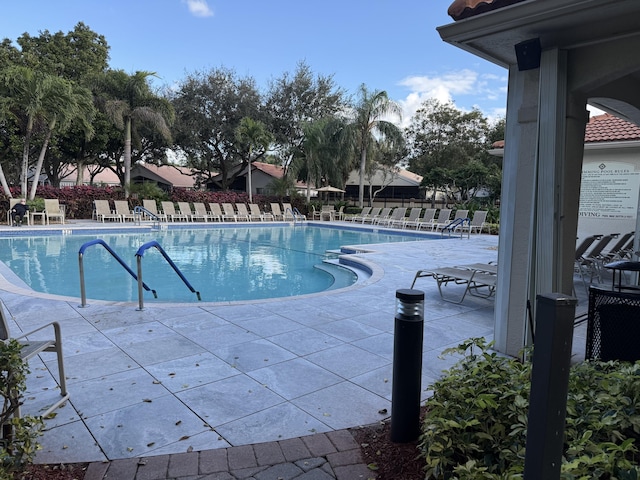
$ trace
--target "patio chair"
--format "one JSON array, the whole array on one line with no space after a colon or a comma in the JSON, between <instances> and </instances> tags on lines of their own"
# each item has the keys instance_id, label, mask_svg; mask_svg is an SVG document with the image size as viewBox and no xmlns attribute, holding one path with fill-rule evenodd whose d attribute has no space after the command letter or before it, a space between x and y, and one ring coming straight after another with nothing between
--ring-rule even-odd
<instances>
[{"instance_id":1,"label":"patio chair","mask_svg":"<svg viewBox=\"0 0 640 480\"><path fill-rule=\"evenodd\" d=\"M167 221L168 219L166 213L160 212L158 211L156 201L152 199L143 199L143 208L150 214L155 217L154 219L162 221ZM146 214L144 215L148 218L153 218Z\"/></svg>"},{"instance_id":2,"label":"patio chair","mask_svg":"<svg viewBox=\"0 0 640 480\"><path fill-rule=\"evenodd\" d=\"M284 218L283 214L280 208L280 204L276 203L272 203L270 204L271 210L271 212L275 220L283 220Z\"/></svg>"},{"instance_id":3,"label":"patio chair","mask_svg":"<svg viewBox=\"0 0 640 480\"><path fill-rule=\"evenodd\" d=\"M163 211L167 218L172 222L180 220L189 221L189 217L185 214L176 212L175 207L173 202L169 201L162 201L161 203Z\"/></svg>"},{"instance_id":4,"label":"patio chair","mask_svg":"<svg viewBox=\"0 0 640 480\"><path fill-rule=\"evenodd\" d=\"M462 226L463 231L468 231L473 234L475 229L478 233L482 233L482 230L487 226L486 221L488 211L478 210L474 212L473 217L469 223Z\"/></svg>"},{"instance_id":5,"label":"patio chair","mask_svg":"<svg viewBox=\"0 0 640 480\"><path fill-rule=\"evenodd\" d=\"M450 218L451 213L452 209L443 209L445 208L439 210L438 216L434 220L434 225L432 229L436 231L440 230L451 223Z\"/></svg>"},{"instance_id":6,"label":"patio chair","mask_svg":"<svg viewBox=\"0 0 640 480\"><path fill-rule=\"evenodd\" d=\"M260 209L259 205L252 203L250 203L248 209L249 207L249 220L252 221L264 221L265 219L265 215Z\"/></svg>"},{"instance_id":7,"label":"patio chair","mask_svg":"<svg viewBox=\"0 0 640 480\"><path fill-rule=\"evenodd\" d=\"M59 219L60 223L63 224L65 223L65 214L60 204L59 203L58 199L45 199L45 211L46 223L49 224L52 219Z\"/></svg>"},{"instance_id":8,"label":"patio chair","mask_svg":"<svg viewBox=\"0 0 640 480\"><path fill-rule=\"evenodd\" d=\"M393 224L393 222L399 222L401 223L404 219L406 215L407 207L397 207L385 218L380 219L377 223L378 225L391 227Z\"/></svg>"},{"instance_id":9,"label":"patio chair","mask_svg":"<svg viewBox=\"0 0 640 480\"><path fill-rule=\"evenodd\" d=\"M197 218L201 218L205 222L209 221L210 215L208 211L207 213L206 205L202 202L193 202L194 212L192 215L192 219L194 222Z\"/></svg>"},{"instance_id":10,"label":"patio chair","mask_svg":"<svg viewBox=\"0 0 640 480\"><path fill-rule=\"evenodd\" d=\"M344 219L344 205L341 205L338 211L334 213L334 219L336 220L340 220L340 221Z\"/></svg>"},{"instance_id":11,"label":"patio chair","mask_svg":"<svg viewBox=\"0 0 640 480\"><path fill-rule=\"evenodd\" d=\"M434 222L433 221L435 216L436 210L435 208L427 208L421 218L417 220L415 225L416 231L424 227L426 229L432 230L434 226Z\"/></svg>"},{"instance_id":12,"label":"patio chair","mask_svg":"<svg viewBox=\"0 0 640 480\"><path fill-rule=\"evenodd\" d=\"M611 241L613 238L617 238L618 234L611 234L609 235L601 236L596 243L587 253L583 253L580 257L576 259L576 265L581 276L583 283L588 292L588 287L585 280L585 274L589 274L591 284L595 276L601 282L601 256L602 252Z\"/></svg>"},{"instance_id":13,"label":"patio chair","mask_svg":"<svg viewBox=\"0 0 640 480\"><path fill-rule=\"evenodd\" d=\"M293 207L290 203L282 203L284 219L287 220L287 219L295 221L296 220L306 220L306 216L298 211L298 209Z\"/></svg>"},{"instance_id":14,"label":"patio chair","mask_svg":"<svg viewBox=\"0 0 640 480\"><path fill-rule=\"evenodd\" d=\"M330 221L334 220L335 218L335 207L332 205L323 205L321 208L320 216L320 220L324 220L325 218Z\"/></svg>"},{"instance_id":15,"label":"patio chair","mask_svg":"<svg viewBox=\"0 0 640 480\"><path fill-rule=\"evenodd\" d=\"M196 218L200 218L206 222L206 214L203 216L199 215L190 208L189 202L177 202L179 211L178 215L184 216L187 221L196 221Z\"/></svg>"},{"instance_id":16,"label":"patio chair","mask_svg":"<svg viewBox=\"0 0 640 480\"><path fill-rule=\"evenodd\" d=\"M371 212L372 208L373 207L364 207L360 213L350 215L346 217L345 216L345 220L354 222L358 221L362 222L365 216L369 214Z\"/></svg>"},{"instance_id":17,"label":"patio chair","mask_svg":"<svg viewBox=\"0 0 640 480\"><path fill-rule=\"evenodd\" d=\"M319 210L318 212L312 204L311 209L311 219L314 220L320 220L321 218L321 214Z\"/></svg>"},{"instance_id":18,"label":"patio chair","mask_svg":"<svg viewBox=\"0 0 640 480\"><path fill-rule=\"evenodd\" d=\"M422 212L422 207L414 207L410 209L408 217L404 217L401 219L392 221L390 226L395 227L399 227L405 230L408 224L413 224L419 219Z\"/></svg>"},{"instance_id":19,"label":"patio chair","mask_svg":"<svg viewBox=\"0 0 640 480\"><path fill-rule=\"evenodd\" d=\"M378 224L382 221L386 220L391 214L392 212L392 208L390 207L384 207L377 213L379 214L374 214L373 209L371 215L371 219L367 220L365 220L365 223Z\"/></svg>"},{"instance_id":20,"label":"patio chair","mask_svg":"<svg viewBox=\"0 0 640 480\"><path fill-rule=\"evenodd\" d=\"M237 222L237 217L234 209L232 204L230 203L222 203L223 214L222 217L223 221L226 220L231 220L231 219L235 222Z\"/></svg>"},{"instance_id":21,"label":"patio chair","mask_svg":"<svg viewBox=\"0 0 640 480\"><path fill-rule=\"evenodd\" d=\"M23 200L20 198L12 198L10 199L9 200L9 208L7 211L7 224L11 227L12 223L11 211L15 205L21 202ZM26 222L27 226L31 224L30 218L31 216L29 212L28 211L24 218Z\"/></svg>"},{"instance_id":22,"label":"patio chair","mask_svg":"<svg viewBox=\"0 0 640 480\"><path fill-rule=\"evenodd\" d=\"M237 218L238 220L251 221L250 215L247 209L247 208L246 204L242 203L236 203L235 205L237 212Z\"/></svg>"},{"instance_id":23,"label":"patio chair","mask_svg":"<svg viewBox=\"0 0 640 480\"><path fill-rule=\"evenodd\" d=\"M222 211L219 203L215 203L211 202L213 203L209 203L209 208L210 210L209 214L209 218L213 221L222 221L223 213Z\"/></svg>"},{"instance_id":24,"label":"patio chair","mask_svg":"<svg viewBox=\"0 0 640 480\"><path fill-rule=\"evenodd\" d=\"M105 220L116 220L120 222L122 221L122 217L111 209L109 205L109 200L94 200L93 204L96 210L96 220L104 223Z\"/></svg>"},{"instance_id":25,"label":"patio chair","mask_svg":"<svg viewBox=\"0 0 640 480\"><path fill-rule=\"evenodd\" d=\"M116 212L121 218L124 223L128 219L135 221L135 215L129 207L128 201L124 200L114 200L115 208L116 208Z\"/></svg>"},{"instance_id":26,"label":"patio chair","mask_svg":"<svg viewBox=\"0 0 640 480\"><path fill-rule=\"evenodd\" d=\"M415 285L416 279L424 277L431 277L436 281L441 298L446 301L452 303L461 304L468 293L472 295L484 298L489 298L493 296L495 292L497 284L497 265L489 264L474 264L472 265L464 265L426 270L419 270L416 274L412 283L411 288ZM464 285L464 289L461 295L458 297L443 294L442 286L445 286L450 283L457 285Z\"/></svg>"},{"instance_id":27,"label":"patio chair","mask_svg":"<svg viewBox=\"0 0 640 480\"><path fill-rule=\"evenodd\" d=\"M468 210L458 209L454 215L453 219L449 219L448 221L438 222L435 228L436 231L441 230L443 231L446 230L450 233L461 229L463 225L468 224Z\"/></svg>"},{"instance_id":28,"label":"patio chair","mask_svg":"<svg viewBox=\"0 0 640 480\"><path fill-rule=\"evenodd\" d=\"M9 323L1 301L0 303L0 340L6 343L12 339L18 341L21 346L20 355L23 361L27 361L35 356L45 352L52 352L57 354L58 377L57 382L60 388L60 397L56 400L43 412L37 415L47 416L69 399L69 394L67 390L62 345L61 330L58 322L51 322L43 325L29 332L13 337L10 334ZM41 339L41 331L52 327L54 339ZM14 413L15 418L20 416L20 406L18 405ZM38 337L37 341L34 337Z\"/></svg>"}]
</instances>

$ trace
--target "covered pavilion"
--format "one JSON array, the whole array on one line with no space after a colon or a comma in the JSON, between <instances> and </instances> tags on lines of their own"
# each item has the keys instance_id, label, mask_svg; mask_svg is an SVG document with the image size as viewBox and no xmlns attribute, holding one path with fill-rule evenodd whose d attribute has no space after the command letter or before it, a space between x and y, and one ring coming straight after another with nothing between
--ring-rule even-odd
<instances>
[{"instance_id":1,"label":"covered pavilion","mask_svg":"<svg viewBox=\"0 0 640 480\"><path fill-rule=\"evenodd\" d=\"M640 5L637 0L454 0L448 11L454 22L438 28L442 40L509 70L500 229L498 283L495 313L494 340L498 351L517 356L530 337L527 327L527 299L534 305L537 294L556 292L572 295L573 275L585 130L589 115L586 108L588 104L636 124L640 124Z\"/></svg>"}]
</instances>

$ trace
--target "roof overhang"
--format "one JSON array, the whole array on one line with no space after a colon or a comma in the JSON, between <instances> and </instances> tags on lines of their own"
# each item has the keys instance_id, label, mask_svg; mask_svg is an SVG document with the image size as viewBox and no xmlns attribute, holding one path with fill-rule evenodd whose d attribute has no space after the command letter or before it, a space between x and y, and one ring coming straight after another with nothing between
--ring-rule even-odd
<instances>
[{"instance_id":1,"label":"roof overhang","mask_svg":"<svg viewBox=\"0 0 640 480\"><path fill-rule=\"evenodd\" d=\"M527 0L436 28L444 41L505 68L517 63L514 45L535 38L539 38L542 49L556 47L563 49L572 49L631 36L639 36L640 1L636 0L618 0L614 2L598 0Z\"/></svg>"}]
</instances>

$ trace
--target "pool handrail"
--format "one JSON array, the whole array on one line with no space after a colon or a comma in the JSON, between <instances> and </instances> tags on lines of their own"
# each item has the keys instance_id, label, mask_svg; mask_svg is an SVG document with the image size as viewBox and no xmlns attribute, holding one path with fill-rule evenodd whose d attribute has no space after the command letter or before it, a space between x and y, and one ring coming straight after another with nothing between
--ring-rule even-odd
<instances>
[{"instance_id":1,"label":"pool handrail","mask_svg":"<svg viewBox=\"0 0 640 480\"><path fill-rule=\"evenodd\" d=\"M191 292L195 293L199 302L201 299L200 291L196 291L186 278L157 241L154 240L146 243L139 247L139 248L135 255L137 259L138 275L139 306L139 310L143 310L142 288L142 267L141 260L145 251L154 246L162 255L168 263L178 275Z\"/></svg>"},{"instance_id":2,"label":"pool handrail","mask_svg":"<svg viewBox=\"0 0 640 480\"><path fill-rule=\"evenodd\" d=\"M84 278L84 273L83 258L85 250L92 245L102 245L125 270L140 284L139 278L135 273L109 245L103 239L95 239L84 243L80 248L78 253L79 265L80 282L81 296L81 307L86 307L86 294ZM153 293L155 299L157 298L157 294L155 290L151 289L144 283L142 283L142 288Z\"/></svg>"},{"instance_id":3,"label":"pool handrail","mask_svg":"<svg viewBox=\"0 0 640 480\"><path fill-rule=\"evenodd\" d=\"M441 232L441 236L444 236L445 229L449 234L451 237L451 233L455 231L459 227L463 227L465 223L470 224L471 220L468 218L460 218L452 220L449 224L442 228ZM464 232L464 228L461 228L460 233L462 238ZM470 238L470 228L467 233L468 233L468 238Z\"/></svg>"},{"instance_id":4,"label":"pool handrail","mask_svg":"<svg viewBox=\"0 0 640 480\"><path fill-rule=\"evenodd\" d=\"M154 224L158 224L162 220L159 216L152 212L142 206L135 206L133 211L136 222L139 225L141 222L142 214L145 214L154 220Z\"/></svg>"}]
</instances>

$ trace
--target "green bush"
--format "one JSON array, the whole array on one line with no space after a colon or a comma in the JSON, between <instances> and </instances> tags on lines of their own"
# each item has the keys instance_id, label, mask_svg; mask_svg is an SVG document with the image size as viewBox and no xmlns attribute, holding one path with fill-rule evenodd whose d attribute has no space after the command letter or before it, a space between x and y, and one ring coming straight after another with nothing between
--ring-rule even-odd
<instances>
[{"instance_id":1,"label":"green bush","mask_svg":"<svg viewBox=\"0 0 640 480\"><path fill-rule=\"evenodd\" d=\"M0 442L0 478L11 478L12 472L16 472L32 461L36 452L40 447L35 439L40 435L44 424L41 417L24 416L16 419L15 414L23 399L23 393L26 388L26 376L29 372L27 363L23 361L20 355L21 346L15 339L4 342L0 341L0 394L3 398L3 407L0 413L0 424L2 435Z\"/></svg>"},{"instance_id":2,"label":"green bush","mask_svg":"<svg viewBox=\"0 0 640 480\"><path fill-rule=\"evenodd\" d=\"M419 447L426 464L426 479L449 480L502 480L523 478L531 370L531 364L502 356L492 351L484 339L472 339L446 352L466 355L433 385L433 396L427 400ZM630 480L640 478L640 459L635 443L640 434L640 363L633 364L618 362L583 362L572 367L570 373L565 436L565 446L561 479Z\"/></svg>"}]
</instances>

